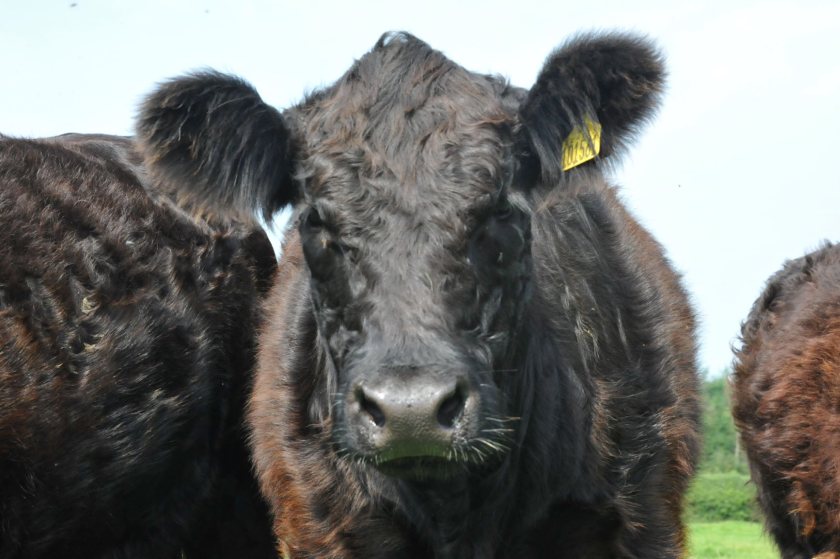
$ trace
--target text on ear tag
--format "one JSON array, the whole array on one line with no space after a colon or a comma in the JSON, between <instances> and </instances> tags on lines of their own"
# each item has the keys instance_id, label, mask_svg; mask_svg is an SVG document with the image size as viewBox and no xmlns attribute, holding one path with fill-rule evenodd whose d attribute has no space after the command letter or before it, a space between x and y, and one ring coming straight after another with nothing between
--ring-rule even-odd
<instances>
[{"instance_id":1,"label":"text on ear tag","mask_svg":"<svg viewBox=\"0 0 840 559\"><path fill-rule=\"evenodd\" d=\"M588 133L584 133L580 126L575 127L564 141L562 147L562 170L566 171L588 161L593 159L599 154L600 150L601 134L602 128L601 124L593 120L587 116L584 120Z\"/></svg>"}]
</instances>

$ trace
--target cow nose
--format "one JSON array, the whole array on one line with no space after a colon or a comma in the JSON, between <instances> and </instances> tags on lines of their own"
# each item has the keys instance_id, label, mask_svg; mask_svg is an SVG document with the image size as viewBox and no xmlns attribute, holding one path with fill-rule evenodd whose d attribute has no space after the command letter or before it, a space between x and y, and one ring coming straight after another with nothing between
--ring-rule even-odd
<instances>
[{"instance_id":1,"label":"cow nose","mask_svg":"<svg viewBox=\"0 0 840 559\"><path fill-rule=\"evenodd\" d=\"M474 396L470 394L466 382L455 380L444 381L426 380L402 385L395 383L383 383L373 386L358 384L353 392L361 430L366 434L372 447L378 451L385 451L394 456L420 456L430 454L444 454L450 447L453 437L467 420L467 409L473 407Z\"/></svg>"},{"instance_id":2,"label":"cow nose","mask_svg":"<svg viewBox=\"0 0 840 559\"><path fill-rule=\"evenodd\" d=\"M455 422L464 410L466 399L458 384L451 387L438 390L419 398L412 394L389 394L385 391L371 390L360 386L358 390L358 399L361 409L377 427L385 427L387 423L403 423L414 426L418 429L452 428Z\"/></svg>"}]
</instances>

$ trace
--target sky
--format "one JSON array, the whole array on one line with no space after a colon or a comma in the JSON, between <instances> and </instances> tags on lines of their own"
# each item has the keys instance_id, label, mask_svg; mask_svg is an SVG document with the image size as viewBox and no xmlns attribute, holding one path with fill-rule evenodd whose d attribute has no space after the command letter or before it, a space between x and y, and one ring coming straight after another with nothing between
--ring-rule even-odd
<instances>
[{"instance_id":1,"label":"sky","mask_svg":"<svg viewBox=\"0 0 840 559\"><path fill-rule=\"evenodd\" d=\"M161 80L203 67L238 74L253 84L267 102L281 109L300 100L304 93L333 82L387 30L408 30L470 70L507 76L514 85L530 87L550 51L578 32L619 29L644 33L656 41L665 54L670 74L662 109L611 176L625 202L645 226L653 232L684 279L700 320L700 366L715 376L729 367L740 326L767 278L787 260L813 250L825 240L840 241L840 179L837 171L840 123L840 1L656 1L540 2L533 1L323 2L238 1L0 0L0 133L15 136L49 136L73 131L130 135L139 101Z\"/></svg>"}]
</instances>

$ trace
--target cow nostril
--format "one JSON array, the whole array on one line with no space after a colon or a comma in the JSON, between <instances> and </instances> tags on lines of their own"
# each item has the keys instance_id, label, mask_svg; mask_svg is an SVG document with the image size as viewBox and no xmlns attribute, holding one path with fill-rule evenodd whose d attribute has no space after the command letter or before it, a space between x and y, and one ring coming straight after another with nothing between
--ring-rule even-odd
<instances>
[{"instance_id":1,"label":"cow nostril","mask_svg":"<svg viewBox=\"0 0 840 559\"><path fill-rule=\"evenodd\" d=\"M440 425L446 428L452 428L455 422L464 410L466 399L459 385L453 393L444 400L439 407L437 413L437 420Z\"/></svg>"},{"instance_id":2,"label":"cow nostril","mask_svg":"<svg viewBox=\"0 0 840 559\"><path fill-rule=\"evenodd\" d=\"M357 392L357 397L361 410L368 415L377 427L381 427L385 424L386 418L384 413L378 404L365 396L364 390L360 388Z\"/></svg>"}]
</instances>

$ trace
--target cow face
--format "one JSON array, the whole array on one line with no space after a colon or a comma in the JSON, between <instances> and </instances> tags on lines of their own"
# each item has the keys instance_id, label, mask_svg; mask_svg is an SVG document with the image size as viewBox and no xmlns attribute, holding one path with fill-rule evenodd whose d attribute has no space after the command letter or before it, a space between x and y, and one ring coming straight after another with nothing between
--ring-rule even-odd
<instances>
[{"instance_id":1,"label":"cow face","mask_svg":"<svg viewBox=\"0 0 840 559\"><path fill-rule=\"evenodd\" d=\"M532 274L531 248L532 190L563 186L569 172L562 159L567 139L595 122L602 128L599 157L588 169L616 151L626 137L650 112L661 86L662 71L658 56L645 42L619 35L575 40L551 56L531 92L512 88L500 79L469 73L412 36L397 35L384 38L338 82L281 115L264 104L247 84L216 74L204 74L169 82L146 102L138 129L153 175L214 204L270 213L286 204L295 203L297 228L310 278L310 297L326 374L336 388L330 407L335 441L342 453L404 478L439 478L501 463L517 426L508 403L509 379L516 376L515 350Z\"/></svg>"},{"instance_id":2,"label":"cow face","mask_svg":"<svg viewBox=\"0 0 840 559\"><path fill-rule=\"evenodd\" d=\"M379 203L377 215L368 217L363 208L336 204L337 200L324 194L308 202L299 217L299 232L311 279L311 297L320 335L325 344L339 388L333 402L339 446L360 459L368 459L389 472L412 472L422 465L424 475L459 462L484 463L506 448L509 429L497 377L509 373L510 363L505 360L525 298L530 270L528 210L512 203L502 187L475 200L463 200L441 212L423 202L409 209L385 203L390 197L384 192L368 194ZM436 192L411 185L428 198ZM364 220L373 219L374 227L365 227ZM355 187L365 189L363 178ZM403 187L396 182L385 189Z\"/></svg>"},{"instance_id":3,"label":"cow face","mask_svg":"<svg viewBox=\"0 0 840 559\"><path fill-rule=\"evenodd\" d=\"M530 271L530 209L514 183L513 131L516 124L514 95L501 81L471 74L419 43L407 44L399 37L360 61L338 84L287 115L303 140L298 171L303 183L303 199L298 212L298 229L311 278L313 309L339 383L334 405L338 446L360 459L372 461L385 471L412 476L446 474L452 467L493 462L508 445L508 419L497 376L511 374L505 358L525 299Z\"/></svg>"}]
</instances>

